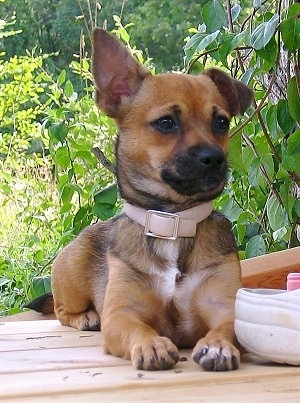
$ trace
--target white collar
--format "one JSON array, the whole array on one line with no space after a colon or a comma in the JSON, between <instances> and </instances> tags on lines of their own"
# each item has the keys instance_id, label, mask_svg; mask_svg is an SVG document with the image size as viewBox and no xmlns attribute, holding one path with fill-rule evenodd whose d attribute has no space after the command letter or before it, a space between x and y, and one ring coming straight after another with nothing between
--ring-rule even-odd
<instances>
[{"instance_id":1,"label":"white collar","mask_svg":"<svg viewBox=\"0 0 300 403\"><path fill-rule=\"evenodd\" d=\"M162 211L152 210L146 210L140 207L137 207L125 201L124 209L124 213L131 219L144 227L144 231L145 235L153 237L171 240L174 240L178 237L195 237L198 223L206 219L212 213L213 209L212 202L210 201L198 205L189 209L175 213L167 213Z\"/></svg>"}]
</instances>

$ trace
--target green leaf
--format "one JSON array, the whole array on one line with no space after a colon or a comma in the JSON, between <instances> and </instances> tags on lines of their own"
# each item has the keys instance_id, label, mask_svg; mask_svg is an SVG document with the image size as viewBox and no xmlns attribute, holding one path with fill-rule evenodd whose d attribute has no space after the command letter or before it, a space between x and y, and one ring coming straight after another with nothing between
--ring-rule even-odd
<instances>
[{"instance_id":1,"label":"green leaf","mask_svg":"<svg viewBox=\"0 0 300 403\"><path fill-rule=\"evenodd\" d=\"M280 26L280 30L282 34L282 39L287 50L291 52L295 52L299 49L300 45L300 20L298 19L293 19L289 20L286 20L282 22Z\"/></svg>"},{"instance_id":2,"label":"green leaf","mask_svg":"<svg viewBox=\"0 0 300 403\"><path fill-rule=\"evenodd\" d=\"M233 23L238 17L241 11L241 6L238 4L234 5L231 9L231 13Z\"/></svg>"},{"instance_id":3,"label":"green leaf","mask_svg":"<svg viewBox=\"0 0 300 403\"><path fill-rule=\"evenodd\" d=\"M64 205L70 203L74 194L74 190L71 186L67 185L65 185L62 190L61 195L60 197L62 202Z\"/></svg>"},{"instance_id":4,"label":"green leaf","mask_svg":"<svg viewBox=\"0 0 300 403\"><path fill-rule=\"evenodd\" d=\"M278 49L276 41L274 37L272 37L268 43L262 48L256 51L259 56L268 62L269 66L264 66L267 71L271 69L274 65L276 61L277 57L277 51Z\"/></svg>"},{"instance_id":5,"label":"green leaf","mask_svg":"<svg viewBox=\"0 0 300 403\"><path fill-rule=\"evenodd\" d=\"M90 210L89 206L83 206L79 208L79 209L75 215L73 221L74 226L86 219L86 217L90 214Z\"/></svg>"},{"instance_id":6,"label":"green leaf","mask_svg":"<svg viewBox=\"0 0 300 403\"><path fill-rule=\"evenodd\" d=\"M291 135L289 137L287 141L287 150L289 155L298 154L299 154L300 157L300 129L298 129Z\"/></svg>"},{"instance_id":7,"label":"green leaf","mask_svg":"<svg viewBox=\"0 0 300 403\"><path fill-rule=\"evenodd\" d=\"M66 138L68 133L68 129L64 122L62 121L60 121L49 126L49 130L50 136L58 140L62 143L64 142Z\"/></svg>"},{"instance_id":8,"label":"green leaf","mask_svg":"<svg viewBox=\"0 0 300 403\"><path fill-rule=\"evenodd\" d=\"M273 231L279 230L278 229L288 225L288 221L287 212L274 195L271 195L267 202L267 214L270 225Z\"/></svg>"},{"instance_id":9,"label":"green leaf","mask_svg":"<svg viewBox=\"0 0 300 403\"><path fill-rule=\"evenodd\" d=\"M295 76L293 77L292 77L287 86L288 104L290 114L294 119L300 123L300 98L298 84Z\"/></svg>"},{"instance_id":10,"label":"green leaf","mask_svg":"<svg viewBox=\"0 0 300 403\"><path fill-rule=\"evenodd\" d=\"M250 39L250 43L253 48L257 50L262 48L266 46L269 42L275 33L278 25L279 18L278 14L274 14L269 21L261 23L260 25L256 27L254 31L252 33Z\"/></svg>"},{"instance_id":11,"label":"green leaf","mask_svg":"<svg viewBox=\"0 0 300 403\"><path fill-rule=\"evenodd\" d=\"M248 68L244 74L243 75L241 79L241 81L247 85L248 85L255 71L255 68Z\"/></svg>"},{"instance_id":12,"label":"green leaf","mask_svg":"<svg viewBox=\"0 0 300 403\"><path fill-rule=\"evenodd\" d=\"M299 160L300 156L298 155L284 155L282 159L282 161L280 165L280 172L278 172L278 177L280 178L283 174L282 169L286 172L288 173L293 171L299 174L300 174L300 167ZM282 176L284 177L288 176L286 175Z\"/></svg>"},{"instance_id":13,"label":"green leaf","mask_svg":"<svg viewBox=\"0 0 300 403\"><path fill-rule=\"evenodd\" d=\"M60 86L65 82L66 78L66 71L64 70L62 70L57 79L57 85Z\"/></svg>"},{"instance_id":14,"label":"green leaf","mask_svg":"<svg viewBox=\"0 0 300 403\"><path fill-rule=\"evenodd\" d=\"M72 210L73 206L74 205L70 203L66 203L62 205L60 209L60 214L64 214L70 212Z\"/></svg>"},{"instance_id":15,"label":"green leaf","mask_svg":"<svg viewBox=\"0 0 300 403\"><path fill-rule=\"evenodd\" d=\"M260 234L260 235L253 236L246 244L245 253L246 258L256 257L257 256L264 255L266 252L266 246L264 238L264 236Z\"/></svg>"},{"instance_id":16,"label":"green leaf","mask_svg":"<svg viewBox=\"0 0 300 403\"><path fill-rule=\"evenodd\" d=\"M112 204L98 203L94 205L92 210L93 214L100 218L101 220L105 221L109 219L115 215L117 211L117 209L116 207L111 205Z\"/></svg>"},{"instance_id":17,"label":"green leaf","mask_svg":"<svg viewBox=\"0 0 300 403\"><path fill-rule=\"evenodd\" d=\"M77 158L79 158L91 164L93 164L95 160L95 156L89 151L83 150L79 151L78 151L75 156Z\"/></svg>"},{"instance_id":18,"label":"green leaf","mask_svg":"<svg viewBox=\"0 0 300 403\"><path fill-rule=\"evenodd\" d=\"M198 32L191 37L184 47L184 49L185 53L186 53L191 50L192 52L193 53L194 53L196 48L197 48L198 44L207 34L205 32L199 31L201 32Z\"/></svg>"},{"instance_id":19,"label":"green leaf","mask_svg":"<svg viewBox=\"0 0 300 403\"><path fill-rule=\"evenodd\" d=\"M273 237L274 241L279 241L284 240L285 237L288 232L288 229L285 227L281 227L283 228L280 228L273 232Z\"/></svg>"},{"instance_id":20,"label":"green leaf","mask_svg":"<svg viewBox=\"0 0 300 403\"><path fill-rule=\"evenodd\" d=\"M252 161L249 172L249 182L255 187L260 186L264 189L267 185L267 180L263 174L261 169L264 168L265 171L267 175L270 180L273 178L274 172L274 163L272 155L268 154L257 156L252 160Z\"/></svg>"},{"instance_id":21,"label":"green leaf","mask_svg":"<svg viewBox=\"0 0 300 403\"><path fill-rule=\"evenodd\" d=\"M36 298L46 293L52 292L51 291L51 276L49 275L44 275L46 276L42 276L34 277L31 284L30 291L31 298Z\"/></svg>"},{"instance_id":22,"label":"green leaf","mask_svg":"<svg viewBox=\"0 0 300 403\"><path fill-rule=\"evenodd\" d=\"M219 31L217 31L211 34L201 33L196 33L186 45L184 49L185 53L190 56L190 58L196 53L197 53L205 49L210 44L215 40L219 33Z\"/></svg>"},{"instance_id":23,"label":"green leaf","mask_svg":"<svg viewBox=\"0 0 300 403\"><path fill-rule=\"evenodd\" d=\"M218 51L219 49L220 58L223 64L227 65L227 58L233 50L241 44L247 34L247 31L243 31L239 34L225 33L220 34L219 44Z\"/></svg>"},{"instance_id":24,"label":"green leaf","mask_svg":"<svg viewBox=\"0 0 300 403\"><path fill-rule=\"evenodd\" d=\"M298 218L299 217L300 219L300 199L296 199L294 205L294 210Z\"/></svg>"},{"instance_id":25,"label":"green leaf","mask_svg":"<svg viewBox=\"0 0 300 403\"><path fill-rule=\"evenodd\" d=\"M284 134L290 134L294 128L295 124L295 120L292 117L289 111L288 103L284 100L280 100L277 105L277 119L278 123Z\"/></svg>"},{"instance_id":26,"label":"green leaf","mask_svg":"<svg viewBox=\"0 0 300 403\"><path fill-rule=\"evenodd\" d=\"M272 179L274 175L274 162L272 154L269 153L264 155L261 158L261 164L266 172L266 173L271 180L273 180Z\"/></svg>"},{"instance_id":27,"label":"green leaf","mask_svg":"<svg viewBox=\"0 0 300 403\"><path fill-rule=\"evenodd\" d=\"M217 37L218 36L220 31L218 30L208 35L205 35L204 37L199 43L196 49L196 53L197 53L207 48L207 46L211 44Z\"/></svg>"},{"instance_id":28,"label":"green leaf","mask_svg":"<svg viewBox=\"0 0 300 403\"><path fill-rule=\"evenodd\" d=\"M276 140L278 139L278 133L277 114L277 106L275 105L271 105L268 109L266 115L266 121L268 129L273 139Z\"/></svg>"},{"instance_id":29,"label":"green leaf","mask_svg":"<svg viewBox=\"0 0 300 403\"><path fill-rule=\"evenodd\" d=\"M197 32L196 34L191 37L184 47L184 52L186 56L185 63L187 66L190 64L196 52L196 49L198 45L207 35L207 34L201 32Z\"/></svg>"},{"instance_id":30,"label":"green leaf","mask_svg":"<svg viewBox=\"0 0 300 403\"><path fill-rule=\"evenodd\" d=\"M300 47L300 21L299 17L300 13L300 4L293 4L289 7L287 19L281 22L280 27L280 31L282 35L282 39L287 50L291 52L296 52Z\"/></svg>"},{"instance_id":31,"label":"green leaf","mask_svg":"<svg viewBox=\"0 0 300 403\"><path fill-rule=\"evenodd\" d=\"M290 188L291 190L291 183L287 181L286 181L280 186L279 193L285 209L288 215L289 220L293 221L292 220L292 213L293 207L295 203L295 199L291 193ZM300 154L299 157L300 159Z\"/></svg>"},{"instance_id":32,"label":"green leaf","mask_svg":"<svg viewBox=\"0 0 300 403\"><path fill-rule=\"evenodd\" d=\"M242 213L242 209L237 205L232 197L228 194L226 195L224 195L224 196L221 200L220 208L223 214L232 222L236 221L241 213Z\"/></svg>"},{"instance_id":33,"label":"green leaf","mask_svg":"<svg viewBox=\"0 0 300 403\"><path fill-rule=\"evenodd\" d=\"M221 1L217 0L209 0L204 6L202 10L202 17L203 21L206 25L208 32L214 32L218 30L222 27L225 26L225 28L228 24L227 16L223 5Z\"/></svg>"},{"instance_id":34,"label":"green leaf","mask_svg":"<svg viewBox=\"0 0 300 403\"><path fill-rule=\"evenodd\" d=\"M118 193L117 189L117 185L115 183L113 184L108 186L97 193L94 197L95 203L98 204L107 204L113 206L115 206L117 199L117 193Z\"/></svg>"},{"instance_id":35,"label":"green leaf","mask_svg":"<svg viewBox=\"0 0 300 403\"><path fill-rule=\"evenodd\" d=\"M228 159L230 167L241 172L246 172L247 168L246 168L242 158L242 141L241 136L242 135L238 134L236 135L230 139L228 147Z\"/></svg>"},{"instance_id":36,"label":"green leaf","mask_svg":"<svg viewBox=\"0 0 300 403\"><path fill-rule=\"evenodd\" d=\"M289 7L288 11L287 18L291 18L296 17L294 18L299 18L300 14L300 6L299 2L295 3L296 4L291 4Z\"/></svg>"},{"instance_id":37,"label":"green leaf","mask_svg":"<svg viewBox=\"0 0 300 403\"><path fill-rule=\"evenodd\" d=\"M59 165L64 169L66 169L70 164L70 159L67 147L63 146L63 147L58 148L55 153L55 162Z\"/></svg>"},{"instance_id":38,"label":"green leaf","mask_svg":"<svg viewBox=\"0 0 300 403\"><path fill-rule=\"evenodd\" d=\"M67 97L71 97L74 92L74 88L72 82L68 80L65 85L64 92Z\"/></svg>"},{"instance_id":39,"label":"green leaf","mask_svg":"<svg viewBox=\"0 0 300 403\"><path fill-rule=\"evenodd\" d=\"M253 218L252 214L244 211L239 216L237 220L237 224L236 228L238 239L238 244L242 244L243 241L246 234L247 226L252 222Z\"/></svg>"}]
</instances>

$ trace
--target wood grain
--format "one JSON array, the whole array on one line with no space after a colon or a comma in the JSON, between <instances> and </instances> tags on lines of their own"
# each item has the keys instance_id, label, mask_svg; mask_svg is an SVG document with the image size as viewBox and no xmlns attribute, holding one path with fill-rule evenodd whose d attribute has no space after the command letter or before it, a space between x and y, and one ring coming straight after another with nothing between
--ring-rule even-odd
<instances>
[{"instance_id":1,"label":"wood grain","mask_svg":"<svg viewBox=\"0 0 300 403\"><path fill-rule=\"evenodd\" d=\"M293 272L300 273L300 247L290 249L261 256L241 261L242 275L242 282L244 287L253 288L263 288L286 289L286 282L287 274Z\"/></svg>"},{"instance_id":2,"label":"wood grain","mask_svg":"<svg viewBox=\"0 0 300 403\"><path fill-rule=\"evenodd\" d=\"M159 402L187 402L191 401L204 402L295 402L300 400L300 367L271 364L249 354L244 357L239 370L220 373L203 372L190 358L191 350L181 351L181 355L187 359L178 363L172 370L159 372L136 371L128 361L104 354L101 347L101 334L97 332L82 332L61 326L56 320L48 321L2 322L0 326L1 336L0 370L1 380L1 397L3 402L45 402L49 401L66 402L91 402L95 401L108 402L146 401Z\"/></svg>"}]
</instances>

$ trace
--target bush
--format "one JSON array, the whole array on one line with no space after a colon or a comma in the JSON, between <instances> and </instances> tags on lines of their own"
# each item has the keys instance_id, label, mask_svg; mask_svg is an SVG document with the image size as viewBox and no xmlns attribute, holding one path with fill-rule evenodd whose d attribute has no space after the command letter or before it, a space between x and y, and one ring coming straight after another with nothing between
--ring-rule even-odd
<instances>
[{"instance_id":1,"label":"bush","mask_svg":"<svg viewBox=\"0 0 300 403\"><path fill-rule=\"evenodd\" d=\"M91 151L94 146L100 146L108 157L113 158L115 127L113 122L99 112L94 103L92 79L89 69L89 61L85 59L71 64L72 73L80 77L82 88L80 95L76 92L67 72L63 70L55 81L45 70L44 65L47 56L37 56L28 54L27 56L15 56L7 61L0 60L1 79L0 88L0 146L1 150L0 163L0 192L1 210L0 245L2 252L0 258L0 286L1 290L0 309L5 313L11 314L19 311L25 300L30 299L35 290L30 287L33 277L49 272L51 262L59 249L77 235L79 231L93 220L109 218L117 212L117 193L113 174L103 167Z\"/></svg>"},{"instance_id":2,"label":"bush","mask_svg":"<svg viewBox=\"0 0 300 403\"><path fill-rule=\"evenodd\" d=\"M273 9L268 2L255 1L253 7L243 8L238 4L231 7L228 1L226 10L220 0L208 0L202 10L202 23L189 39L184 49L186 70L190 72L198 71L209 65L218 65L224 67L235 77L250 85L255 91L255 100L244 121L234 122L238 125L232 128L229 155L231 171L227 188L220 198L216 201L216 208L221 210L231 219L239 247L241 258L247 258L299 245L300 203L300 132L299 127L300 121L299 72L300 22L299 18L300 4L290 4L286 9L281 1Z\"/></svg>"}]
</instances>

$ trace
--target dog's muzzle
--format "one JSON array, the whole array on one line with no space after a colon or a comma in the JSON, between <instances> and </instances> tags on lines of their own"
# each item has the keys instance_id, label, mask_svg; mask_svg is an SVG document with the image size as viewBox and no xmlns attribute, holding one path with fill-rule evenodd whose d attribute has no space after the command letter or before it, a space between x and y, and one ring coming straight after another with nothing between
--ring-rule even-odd
<instances>
[{"instance_id":1,"label":"dog's muzzle","mask_svg":"<svg viewBox=\"0 0 300 403\"><path fill-rule=\"evenodd\" d=\"M198 147L191 147L186 154L182 154L177 157L173 166L165 166L162 171L161 175L163 180L167 183L180 194L187 195L194 195L200 193L212 193L215 198L215 193L220 193L223 189L226 180L227 172L227 161L226 156L222 150L218 148Z\"/></svg>"}]
</instances>

